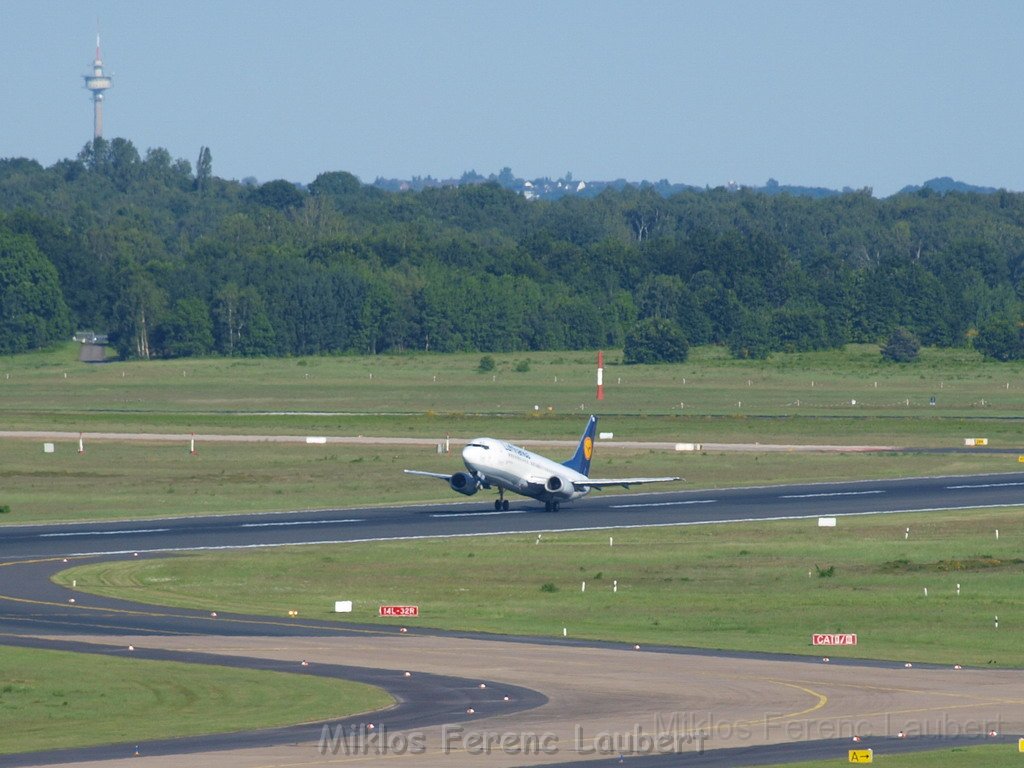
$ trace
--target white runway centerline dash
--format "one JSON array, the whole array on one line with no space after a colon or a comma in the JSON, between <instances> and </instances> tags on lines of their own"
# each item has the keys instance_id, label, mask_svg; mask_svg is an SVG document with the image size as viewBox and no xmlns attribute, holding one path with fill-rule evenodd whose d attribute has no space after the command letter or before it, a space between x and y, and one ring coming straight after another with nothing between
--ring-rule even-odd
<instances>
[{"instance_id":1,"label":"white runway centerline dash","mask_svg":"<svg viewBox=\"0 0 1024 768\"><path fill-rule=\"evenodd\" d=\"M698 504L707 504L717 502L717 499L707 499L703 500L661 502L639 503L630 504L612 505L612 509L640 508L678 506Z\"/></svg>"},{"instance_id":2,"label":"white runway centerline dash","mask_svg":"<svg viewBox=\"0 0 1024 768\"><path fill-rule=\"evenodd\" d=\"M293 521L282 522L260 523L246 523L241 525L242 528L275 527L313 525L324 525L363 522L363 519L338 519L334 520Z\"/></svg>"},{"instance_id":3,"label":"white runway centerline dash","mask_svg":"<svg viewBox=\"0 0 1024 768\"><path fill-rule=\"evenodd\" d=\"M430 516L434 518L464 517L523 514L530 512L530 510L509 510L507 511L468 512L466 513L432 513Z\"/></svg>"},{"instance_id":4,"label":"white runway centerline dash","mask_svg":"<svg viewBox=\"0 0 1024 768\"><path fill-rule=\"evenodd\" d=\"M158 528L156 529L119 530L115 531L86 531L72 532L50 533L40 534L40 538L49 537L66 537L89 536L116 535L134 534L157 533L166 532L171 529L165 528Z\"/></svg>"},{"instance_id":5,"label":"white runway centerline dash","mask_svg":"<svg viewBox=\"0 0 1024 768\"><path fill-rule=\"evenodd\" d=\"M867 491L859 491L841 492L821 493L805 494L783 495L778 498L784 499L818 498L827 497L850 496L881 494L886 492L883 490L871 490Z\"/></svg>"},{"instance_id":6,"label":"white runway centerline dash","mask_svg":"<svg viewBox=\"0 0 1024 768\"><path fill-rule=\"evenodd\" d=\"M1007 482L1005 483L973 484L965 485L946 486L946 490L974 489L979 488L989 488L1010 487L1023 486L1024 482Z\"/></svg>"}]
</instances>

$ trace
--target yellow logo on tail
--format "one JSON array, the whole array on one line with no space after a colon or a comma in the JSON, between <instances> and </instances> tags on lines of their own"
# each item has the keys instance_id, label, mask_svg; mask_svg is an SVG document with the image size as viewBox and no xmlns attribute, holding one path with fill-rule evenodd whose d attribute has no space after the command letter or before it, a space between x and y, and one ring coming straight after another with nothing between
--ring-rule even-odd
<instances>
[{"instance_id":1,"label":"yellow logo on tail","mask_svg":"<svg viewBox=\"0 0 1024 768\"><path fill-rule=\"evenodd\" d=\"M586 460L589 461L591 460L593 452L593 442L591 437L588 436L584 438L583 445L583 454Z\"/></svg>"}]
</instances>

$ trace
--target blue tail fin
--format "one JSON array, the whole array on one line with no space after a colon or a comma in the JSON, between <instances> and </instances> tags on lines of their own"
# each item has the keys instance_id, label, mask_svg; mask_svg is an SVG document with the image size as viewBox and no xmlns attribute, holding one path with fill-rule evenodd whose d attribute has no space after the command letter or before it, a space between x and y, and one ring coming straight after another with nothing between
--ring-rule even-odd
<instances>
[{"instance_id":1,"label":"blue tail fin","mask_svg":"<svg viewBox=\"0 0 1024 768\"><path fill-rule=\"evenodd\" d=\"M563 463L563 465L584 475L589 476L590 467L596 433L597 416L591 415L586 428L581 438L576 451L572 459Z\"/></svg>"}]
</instances>

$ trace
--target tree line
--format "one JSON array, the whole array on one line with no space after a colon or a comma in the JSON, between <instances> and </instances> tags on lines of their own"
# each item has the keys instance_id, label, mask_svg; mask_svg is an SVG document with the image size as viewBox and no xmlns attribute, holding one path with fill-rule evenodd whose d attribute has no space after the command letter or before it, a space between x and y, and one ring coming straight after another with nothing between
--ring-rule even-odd
<instances>
[{"instance_id":1,"label":"tree line","mask_svg":"<svg viewBox=\"0 0 1024 768\"><path fill-rule=\"evenodd\" d=\"M825 349L853 342L884 342L899 328L928 346L974 345L995 359L1024 358L1024 194L939 193L926 189L878 200L866 189L820 199L717 188L663 195L651 186L625 186L588 199L528 200L491 182L393 193L364 184L346 171L324 172L306 187L278 179L257 185L215 177L212 152L204 146L194 165L157 147L141 155L128 139L90 141L77 156L47 167L27 158L0 159L0 353L33 349L70 336L72 328L106 331L124 359L207 355L254 356L399 352L411 350L494 352L624 346L635 360L671 359L695 344L725 344L736 357L763 358L772 352Z\"/></svg>"}]
</instances>

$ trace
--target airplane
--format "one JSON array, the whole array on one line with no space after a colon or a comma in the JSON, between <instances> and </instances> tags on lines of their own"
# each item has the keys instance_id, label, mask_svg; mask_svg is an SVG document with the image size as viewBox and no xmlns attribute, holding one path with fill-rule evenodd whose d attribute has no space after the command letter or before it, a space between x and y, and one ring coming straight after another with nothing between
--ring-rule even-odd
<instances>
[{"instance_id":1,"label":"airplane","mask_svg":"<svg viewBox=\"0 0 1024 768\"><path fill-rule=\"evenodd\" d=\"M467 470L449 474L415 470L403 470L407 474L432 477L446 481L452 490L467 496L475 494L481 489L497 488L499 497L494 503L495 511L509 511L509 502L504 496L507 491L545 502L546 512L558 512L561 502L581 498L594 489L600 490L611 485L627 488L633 484L679 481L681 477L644 477L601 479L588 477L593 451L598 418L592 414L572 458L562 464L505 441L488 437L477 438L468 443L461 453Z\"/></svg>"}]
</instances>

